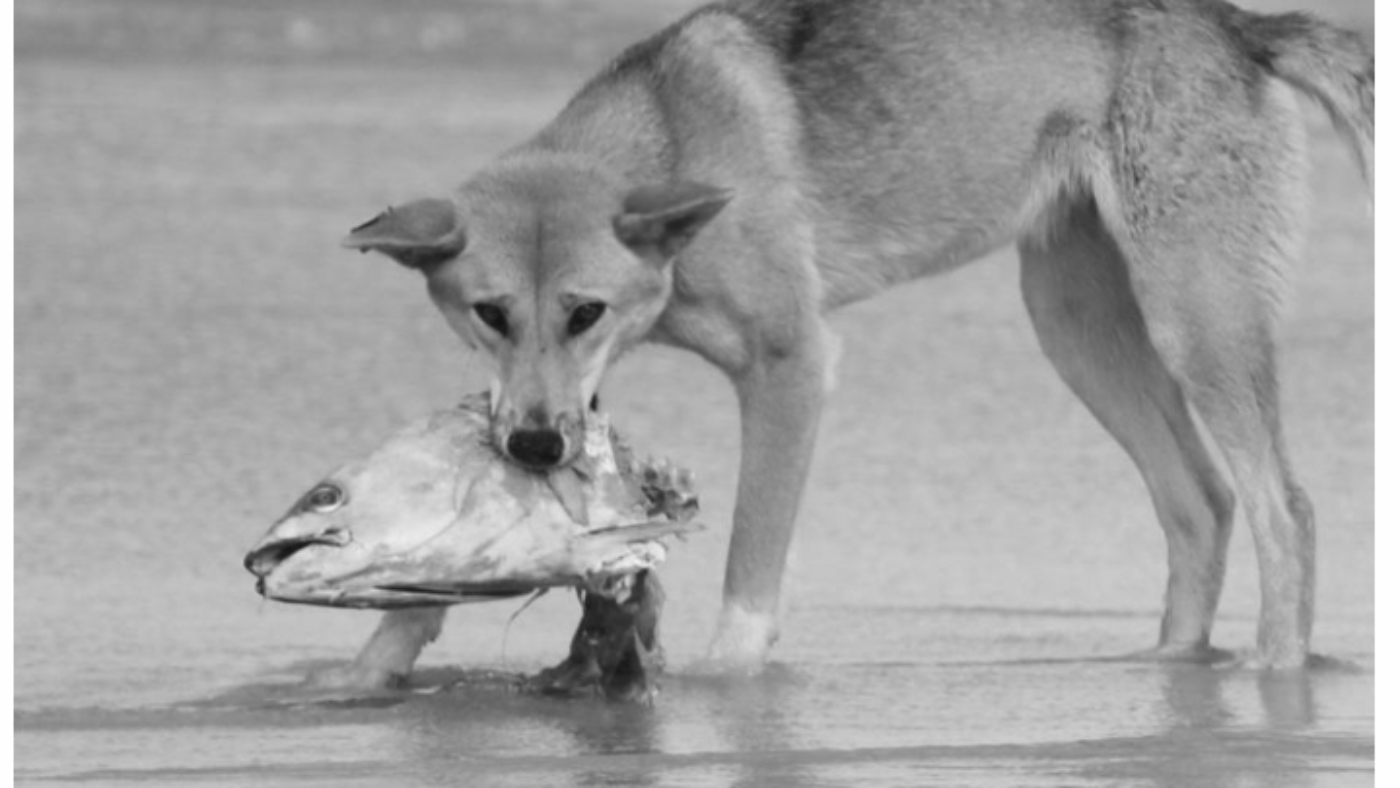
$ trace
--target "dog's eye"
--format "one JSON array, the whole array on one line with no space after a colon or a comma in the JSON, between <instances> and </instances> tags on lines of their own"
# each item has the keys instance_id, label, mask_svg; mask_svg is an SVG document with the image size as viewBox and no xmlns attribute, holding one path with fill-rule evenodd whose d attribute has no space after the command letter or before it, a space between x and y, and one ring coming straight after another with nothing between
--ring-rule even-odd
<instances>
[{"instance_id":1,"label":"dog's eye","mask_svg":"<svg viewBox=\"0 0 1400 788\"><path fill-rule=\"evenodd\" d=\"M498 305L482 302L472 306L477 317L485 324L503 337L508 335L509 327L505 312Z\"/></svg>"},{"instance_id":2,"label":"dog's eye","mask_svg":"<svg viewBox=\"0 0 1400 788\"><path fill-rule=\"evenodd\" d=\"M580 305L573 310L569 318L567 329L570 336L577 336L588 330L602 317L606 310L606 304L599 302L589 302Z\"/></svg>"},{"instance_id":3,"label":"dog's eye","mask_svg":"<svg viewBox=\"0 0 1400 788\"><path fill-rule=\"evenodd\" d=\"M327 482L318 485L305 495L302 502L302 509L322 513L333 511L343 505L346 499L344 491L340 486Z\"/></svg>"}]
</instances>

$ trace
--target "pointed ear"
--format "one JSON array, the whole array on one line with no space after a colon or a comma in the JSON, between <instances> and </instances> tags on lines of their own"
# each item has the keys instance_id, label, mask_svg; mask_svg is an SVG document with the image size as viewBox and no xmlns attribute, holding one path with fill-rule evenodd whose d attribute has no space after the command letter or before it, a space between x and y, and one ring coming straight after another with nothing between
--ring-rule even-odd
<instances>
[{"instance_id":1,"label":"pointed ear","mask_svg":"<svg viewBox=\"0 0 1400 788\"><path fill-rule=\"evenodd\" d=\"M638 187L625 197L622 212L613 219L615 233L621 242L640 256L669 260L681 251L691 240L732 198L732 191L694 182L679 182L667 185Z\"/></svg>"},{"instance_id":2,"label":"pointed ear","mask_svg":"<svg viewBox=\"0 0 1400 788\"><path fill-rule=\"evenodd\" d=\"M354 228L342 242L344 247L365 252L372 250L384 253L406 267L422 270L455 257L464 249L466 240L465 232L458 220L455 205L447 199L433 198L418 200L399 206L389 208L374 218Z\"/></svg>"}]
</instances>

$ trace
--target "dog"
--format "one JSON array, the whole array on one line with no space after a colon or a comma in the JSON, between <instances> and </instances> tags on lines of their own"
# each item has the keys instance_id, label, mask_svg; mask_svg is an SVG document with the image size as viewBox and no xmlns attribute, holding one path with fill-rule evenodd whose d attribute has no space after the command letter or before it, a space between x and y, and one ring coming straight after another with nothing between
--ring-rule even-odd
<instances>
[{"instance_id":1,"label":"dog","mask_svg":"<svg viewBox=\"0 0 1400 788\"><path fill-rule=\"evenodd\" d=\"M425 277L430 297L458 337L494 362L493 441L515 461L544 471L568 463L579 449L582 420L610 363L641 342L657 342L691 350L727 374L738 393L742 427L740 473L719 623L709 658L733 670L757 670L774 641L784 564L838 350L824 314L909 280L942 273L1014 243L1021 257L1021 289L1042 349L1062 378L1131 457L1144 477L1168 544L1169 576L1158 644L1146 657L1206 661L1235 513L1249 523L1256 545L1263 595L1252 662L1265 668L1300 668L1307 660L1313 615L1314 517L1308 497L1293 475L1282 437L1274 343L1279 311L1303 240L1305 137L1296 92L1319 102L1348 143L1369 183L1374 145L1374 58L1360 37L1304 14L1259 15L1216 0L734 0L706 6L626 51L583 87L553 121L450 193L392 208L350 232L345 247L381 252ZM442 626L441 612L389 613L356 666L383 674L403 670Z\"/></svg>"}]
</instances>

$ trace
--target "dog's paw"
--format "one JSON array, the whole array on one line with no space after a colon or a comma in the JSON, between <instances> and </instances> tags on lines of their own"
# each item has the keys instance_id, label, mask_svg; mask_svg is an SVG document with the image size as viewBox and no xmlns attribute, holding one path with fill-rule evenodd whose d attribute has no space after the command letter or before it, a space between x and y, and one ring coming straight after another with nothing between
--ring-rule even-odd
<instances>
[{"instance_id":1,"label":"dog's paw","mask_svg":"<svg viewBox=\"0 0 1400 788\"><path fill-rule=\"evenodd\" d=\"M720 622L705 659L690 668L697 673L731 676L754 676L762 672L770 649L778 637L777 622L773 616L755 613L735 607L727 608L721 613Z\"/></svg>"},{"instance_id":2,"label":"dog's paw","mask_svg":"<svg viewBox=\"0 0 1400 788\"><path fill-rule=\"evenodd\" d=\"M545 669L534 675L524 678L520 685L521 690L528 693L557 697L581 697L597 694L603 674L596 660L572 655L557 666Z\"/></svg>"},{"instance_id":3,"label":"dog's paw","mask_svg":"<svg viewBox=\"0 0 1400 788\"><path fill-rule=\"evenodd\" d=\"M1236 656L1229 651L1202 644L1163 644L1153 648L1131 653L1124 658L1126 661L1183 664L1218 665L1233 660Z\"/></svg>"},{"instance_id":4,"label":"dog's paw","mask_svg":"<svg viewBox=\"0 0 1400 788\"><path fill-rule=\"evenodd\" d=\"M407 675L357 663L351 663L319 669L309 674L301 683L304 688L316 691L371 691L391 689L404 689L407 685Z\"/></svg>"},{"instance_id":5,"label":"dog's paw","mask_svg":"<svg viewBox=\"0 0 1400 788\"><path fill-rule=\"evenodd\" d=\"M1236 670L1260 672L1295 672L1324 667L1330 660L1316 655L1272 655L1254 651L1245 651L1231 656L1214 666L1224 670Z\"/></svg>"}]
</instances>

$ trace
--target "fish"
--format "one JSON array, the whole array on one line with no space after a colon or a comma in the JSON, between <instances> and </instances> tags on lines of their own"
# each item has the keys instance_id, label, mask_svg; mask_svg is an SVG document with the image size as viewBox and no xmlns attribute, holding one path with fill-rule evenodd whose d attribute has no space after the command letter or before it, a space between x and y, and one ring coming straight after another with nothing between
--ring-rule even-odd
<instances>
[{"instance_id":1,"label":"fish","mask_svg":"<svg viewBox=\"0 0 1400 788\"><path fill-rule=\"evenodd\" d=\"M545 474L516 465L499 453L490 439L489 396L483 393L411 423L362 458L347 463L310 488L245 555L244 565L256 578L255 590L266 598L284 602L337 607L388 609L439 606L504 599L567 586L622 603L632 595L634 579L666 558L669 542L704 527L694 519L700 509L691 474L666 462L638 461L602 412L589 413L580 458L571 465Z\"/></svg>"}]
</instances>

